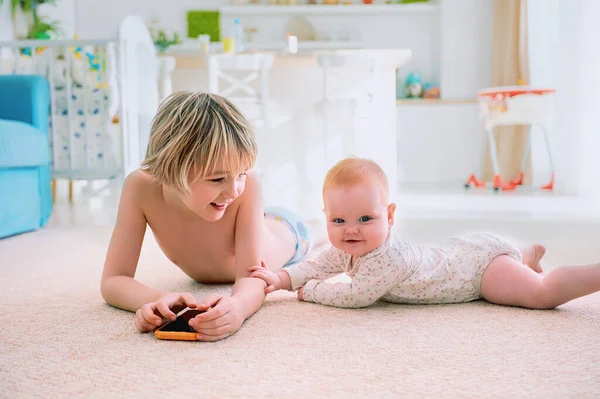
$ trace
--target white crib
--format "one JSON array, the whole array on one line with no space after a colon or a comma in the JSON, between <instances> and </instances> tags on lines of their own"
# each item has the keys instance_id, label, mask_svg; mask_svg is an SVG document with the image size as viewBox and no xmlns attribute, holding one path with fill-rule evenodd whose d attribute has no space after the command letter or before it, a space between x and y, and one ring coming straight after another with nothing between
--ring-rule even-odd
<instances>
[{"instance_id":1,"label":"white crib","mask_svg":"<svg viewBox=\"0 0 600 399\"><path fill-rule=\"evenodd\" d=\"M50 125L50 139L53 183L58 179L67 179L70 183L69 195L72 201L72 182L78 180L88 181L86 193L97 194L113 183L121 181L125 175L138 167L145 153L152 119L158 106L158 72L156 51L149 32L140 18L130 16L124 19L120 25L118 38L111 40L33 40L0 42L0 74L38 74L46 77L49 83L51 96ZM98 189L93 183L98 181L106 183Z\"/></svg>"}]
</instances>

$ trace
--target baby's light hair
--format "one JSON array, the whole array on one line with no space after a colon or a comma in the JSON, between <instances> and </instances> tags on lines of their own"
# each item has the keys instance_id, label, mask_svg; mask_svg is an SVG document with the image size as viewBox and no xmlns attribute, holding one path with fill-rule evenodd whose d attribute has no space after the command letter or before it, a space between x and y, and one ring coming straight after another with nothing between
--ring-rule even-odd
<instances>
[{"instance_id":1,"label":"baby's light hair","mask_svg":"<svg viewBox=\"0 0 600 399\"><path fill-rule=\"evenodd\" d=\"M389 185L387 177L385 173L379 165L373 161L368 159L355 157L349 157L340 161L331 168L326 174L323 186L323 196L327 188L345 186L350 186L368 182L375 182L379 188L382 196L382 200L387 203L389 199Z\"/></svg>"},{"instance_id":2,"label":"baby's light hair","mask_svg":"<svg viewBox=\"0 0 600 399\"><path fill-rule=\"evenodd\" d=\"M162 183L181 191L189 192L190 177L201 178L209 175L216 171L217 162L223 160L229 172L236 174L246 171L254 165L257 154L257 147L253 130L250 123L233 104L222 96L200 92L181 91L171 95L162 102L152 124L149 142L145 159L141 166Z\"/></svg>"}]
</instances>

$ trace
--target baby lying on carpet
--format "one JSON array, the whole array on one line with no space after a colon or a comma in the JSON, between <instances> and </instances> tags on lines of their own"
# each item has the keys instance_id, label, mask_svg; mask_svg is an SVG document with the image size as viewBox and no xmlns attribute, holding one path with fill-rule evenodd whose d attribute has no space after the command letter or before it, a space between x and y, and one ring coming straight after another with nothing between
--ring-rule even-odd
<instances>
[{"instance_id":1,"label":"baby lying on carpet","mask_svg":"<svg viewBox=\"0 0 600 399\"><path fill-rule=\"evenodd\" d=\"M332 246L314 259L306 260L287 267L276 273L269 271L265 265L250 267L251 276L266 281L266 294L278 290L298 290L299 300L338 307L351 308L366 307L379 300L397 303L422 304L461 303L483 298L491 303L535 309L551 309L574 299L600 290L600 264L560 267L543 276L539 262L546 250L541 244L517 248L500 236L490 233L479 233L450 238L444 247L426 246L414 246L394 236L391 231L394 221L395 203L389 203L388 181L382 169L372 161L356 158L349 158L341 161L328 172L323 187L324 210L326 215L328 235ZM351 282L327 282L323 280L346 272Z\"/></svg>"}]
</instances>

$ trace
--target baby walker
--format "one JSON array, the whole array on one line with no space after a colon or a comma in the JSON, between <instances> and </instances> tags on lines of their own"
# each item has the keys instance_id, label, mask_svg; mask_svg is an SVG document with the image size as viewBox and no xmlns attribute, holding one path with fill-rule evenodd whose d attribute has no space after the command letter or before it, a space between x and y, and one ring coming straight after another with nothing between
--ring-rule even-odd
<instances>
[{"instance_id":1,"label":"baby walker","mask_svg":"<svg viewBox=\"0 0 600 399\"><path fill-rule=\"evenodd\" d=\"M527 133L526 147L522 161L519 175L513 180L507 182L500 176L495 137L493 132L494 126L511 125L532 125L536 124L541 127L543 132L551 169L551 177L550 182L542 187L543 190L552 190L554 185L555 169L548 134L548 128L551 122L552 108L552 97L556 90L547 88L533 88L526 86L503 86L484 89L478 93L479 109L479 115L482 120L489 139L494 175L492 186L495 191L509 191L514 190L523 183L524 172L531 147L531 141L530 132ZM465 188L474 187L485 187L486 183L478 179L473 173L465 184Z\"/></svg>"}]
</instances>

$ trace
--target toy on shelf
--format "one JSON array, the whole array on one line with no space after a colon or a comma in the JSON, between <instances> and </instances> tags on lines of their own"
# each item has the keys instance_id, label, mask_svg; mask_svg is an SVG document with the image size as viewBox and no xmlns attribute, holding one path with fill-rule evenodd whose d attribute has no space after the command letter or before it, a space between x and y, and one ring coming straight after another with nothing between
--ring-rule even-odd
<instances>
[{"instance_id":1,"label":"toy on shelf","mask_svg":"<svg viewBox=\"0 0 600 399\"><path fill-rule=\"evenodd\" d=\"M548 135L553 109L553 95L556 89L548 88L534 88L527 86L501 86L482 90L478 93L479 109L479 115L488 136L490 152L494 174L492 186L495 191L512 191L523 184L524 173L531 148L531 141L530 132L527 133L526 146L519 174L516 178L510 181L505 181L500 174L494 131L494 127L510 125L538 125L543 132L551 170L551 177L549 183L540 188L547 190L553 190L555 177L554 163ZM473 173L465 184L465 188L473 187L486 187L486 182L479 180Z\"/></svg>"},{"instance_id":2,"label":"toy on shelf","mask_svg":"<svg viewBox=\"0 0 600 399\"><path fill-rule=\"evenodd\" d=\"M438 85L428 82L423 82L419 73L413 72L406 77L402 85L399 74L400 72L398 69L397 74L397 98L418 99L422 98L429 99L436 99L440 98L440 89Z\"/></svg>"},{"instance_id":3,"label":"toy on shelf","mask_svg":"<svg viewBox=\"0 0 600 399\"><path fill-rule=\"evenodd\" d=\"M422 97L426 99L439 99L440 97L440 87L431 83L425 83L423 89L423 95Z\"/></svg>"},{"instance_id":4,"label":"toy on shelf","mask_svg":"<svg viewBox=\"0 0 600 399\"><path fill-rule=\"evenodd\" d=\"M407 77L404 85L406 98L421 98L423 91L424 87L421 78L420 74L416 73L410 73Z\"/></svg>"}]
</instances>

